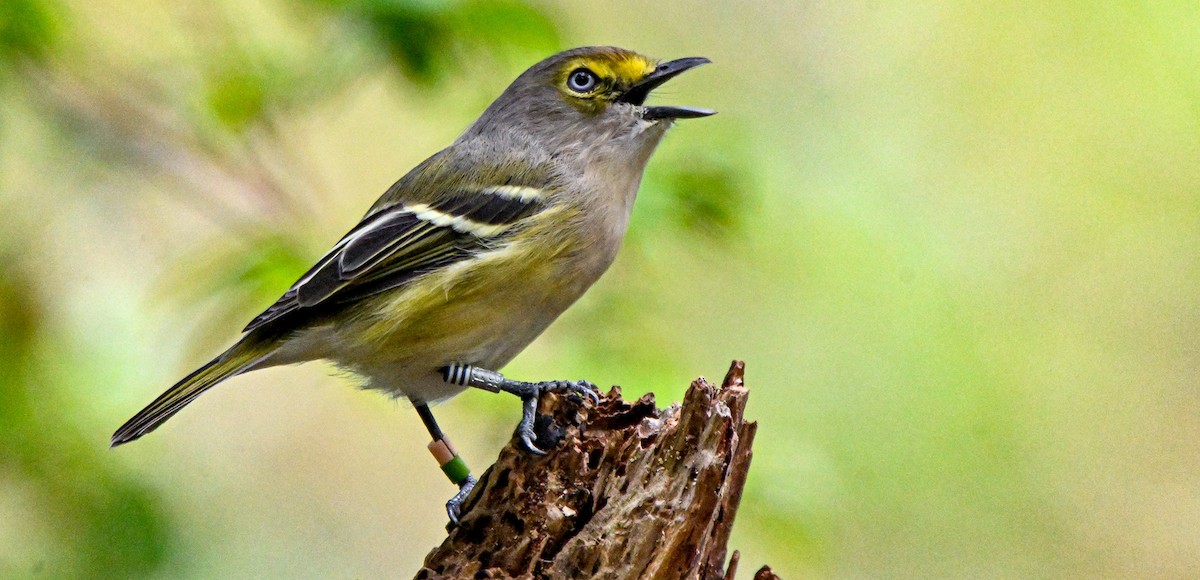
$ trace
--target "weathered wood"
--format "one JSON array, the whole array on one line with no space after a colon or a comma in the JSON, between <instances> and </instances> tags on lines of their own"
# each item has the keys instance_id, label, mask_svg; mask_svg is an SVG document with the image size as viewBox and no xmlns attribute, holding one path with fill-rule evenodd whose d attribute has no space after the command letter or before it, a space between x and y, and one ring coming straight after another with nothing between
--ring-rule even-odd
<instances>
[{"instance_id":1,"label":"weathered wood","mask_svg":"<svg viewBox=\"0 0 1200 580\"><path fill-rule=\"evenodd\" d=\"M735 360L720 389L701 378L693 382L682 403L658 410L652 393L632 402L624 401L617 386L595 407L575 397L546 397L540 409L538 446L550 452L542 458L522 450L515 441L505 447L494 465L486 471L468 501L461 523L427 558L416 578L662 578L731 579L736 571L737 555L725 566L727 544L750 463L756 424L742 419L748 393L743 383L744 363ZM754 578L775 577L765 566Z\"/></svg>"}]
</instances>

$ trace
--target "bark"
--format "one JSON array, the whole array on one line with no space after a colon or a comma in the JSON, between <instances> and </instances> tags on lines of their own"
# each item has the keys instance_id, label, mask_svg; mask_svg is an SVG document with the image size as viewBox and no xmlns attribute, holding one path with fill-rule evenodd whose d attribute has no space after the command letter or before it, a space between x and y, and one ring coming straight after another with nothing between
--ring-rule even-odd
<instances>
[{"instance_id":1,"label":"bark","mask_svg":"<svg viewBox=\"0 0 1200 580\"><path fill-rule=\"evenodd\" d=\"M515 440L505 447L494 465L484 473L466 505L461 522L427 558L416 578L661 578L732 579L737 567L736 551L726 567L727 544L751 460L751 445L757 425L742 419L748 392L743 383L744 363L735 360L720 389L701 378L692 383L683 402L659 410L651 393L633 402L623 400L617 386L595 407L575 397L545 396L540 409L537 446L550 451L544 458L525 452ZM753 578L777 578L765 565Z\"/></svg>"}]
</instances>

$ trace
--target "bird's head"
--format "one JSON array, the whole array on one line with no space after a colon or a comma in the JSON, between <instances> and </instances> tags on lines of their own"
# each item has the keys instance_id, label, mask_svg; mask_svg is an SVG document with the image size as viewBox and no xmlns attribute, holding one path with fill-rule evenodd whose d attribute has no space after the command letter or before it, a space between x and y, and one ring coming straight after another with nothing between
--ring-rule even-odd
<instances>
[{"instance_id":1,"label":"bird's head","mask_svg":"<svg viewBox=\"0 0 1200 580\"><path fill-rule=\"evenodd\" d=\"M695 57L659 62L632 51L614 47L582 47L556 54L535 65L519 76L487 110L469 131L479 133L514 133L529 136L545 145L556 148L580 147L584 150L605 142L632 139L652 149L674 120L712 115L714 111L689 107L669 106L648 106L644 104L651 91L682 72L710 62L707 58Z\"/></svg>"}]
</instances>

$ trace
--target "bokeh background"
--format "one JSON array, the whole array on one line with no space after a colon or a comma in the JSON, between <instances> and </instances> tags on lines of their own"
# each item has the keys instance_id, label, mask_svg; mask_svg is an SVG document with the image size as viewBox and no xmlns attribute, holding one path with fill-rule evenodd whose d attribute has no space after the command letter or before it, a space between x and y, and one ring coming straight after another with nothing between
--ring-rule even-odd
<instances>
[{"instance_id":1,"label":"bokeh background","mask_svg":"<svg viewBox=\"0 0 1200 580\"><path fill-rule=\"evenodd\" d=\"M454 492L427 455L421 422L405 406L351 387L320 363L253 373L213 390L151 437L114 451L106 447L111 431L170 384L233 340L244 322L271 302L402 173L449 142L525 67L558 49L612 43L664 58L703 55L716 61L657 92L657 101L716 108L717 117L679 124L647 170L629 238L613 271L507 370L515 377L582 377L675 401L696 375L719 378L733 357L747 360L751 417L760 423L754 462L733 539L747 569L768 563L786 577L1200 577L1200 299L1200 5L1195 2L567 2L372 0L4 0L0 14L0 577L405 577L443 536L443 502ZM476 471L486 467L518 421L517 401L483 392L464 394L436 411Z\"/></svg>"}]
</instances>

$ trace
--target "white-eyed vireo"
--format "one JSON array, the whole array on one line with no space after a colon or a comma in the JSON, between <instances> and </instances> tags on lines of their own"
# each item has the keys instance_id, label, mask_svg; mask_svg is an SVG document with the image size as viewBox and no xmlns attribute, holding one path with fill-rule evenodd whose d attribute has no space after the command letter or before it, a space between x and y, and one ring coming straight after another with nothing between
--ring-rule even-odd
<instances>
[{"instance_id":1,"label":"white-eyed vireo","mask_svg":"<svg viewBox=\"0 0 1200 580\"><path fill-rule=\"evenodd\" d=\"M526 447L535 453L533 423L538 397L546 391L573 391L595 398L595 387L585 381L520 382L496 373L585 292L612 263L624 235L642 173L654 149L675 119L708 116L712 111L693 108L643 105L650 91L679 73L710 61L699 57L660 63L630 51L612 47L586 47L555 54L522 73L453 144L424 161L388 189L364 218L270 307L248 324L240 341L172 387L116 431L113 446L132 441L156 428L203 392L229 377L266 367L325 359L365 379L366 386L412 400L433 438L430 449L460 491L447 505L452 521L475 480L435 422L426 404L453 396L468 387L511 392L523 398L524 412L518 431Z\"/></svg>"}]
</instances>

